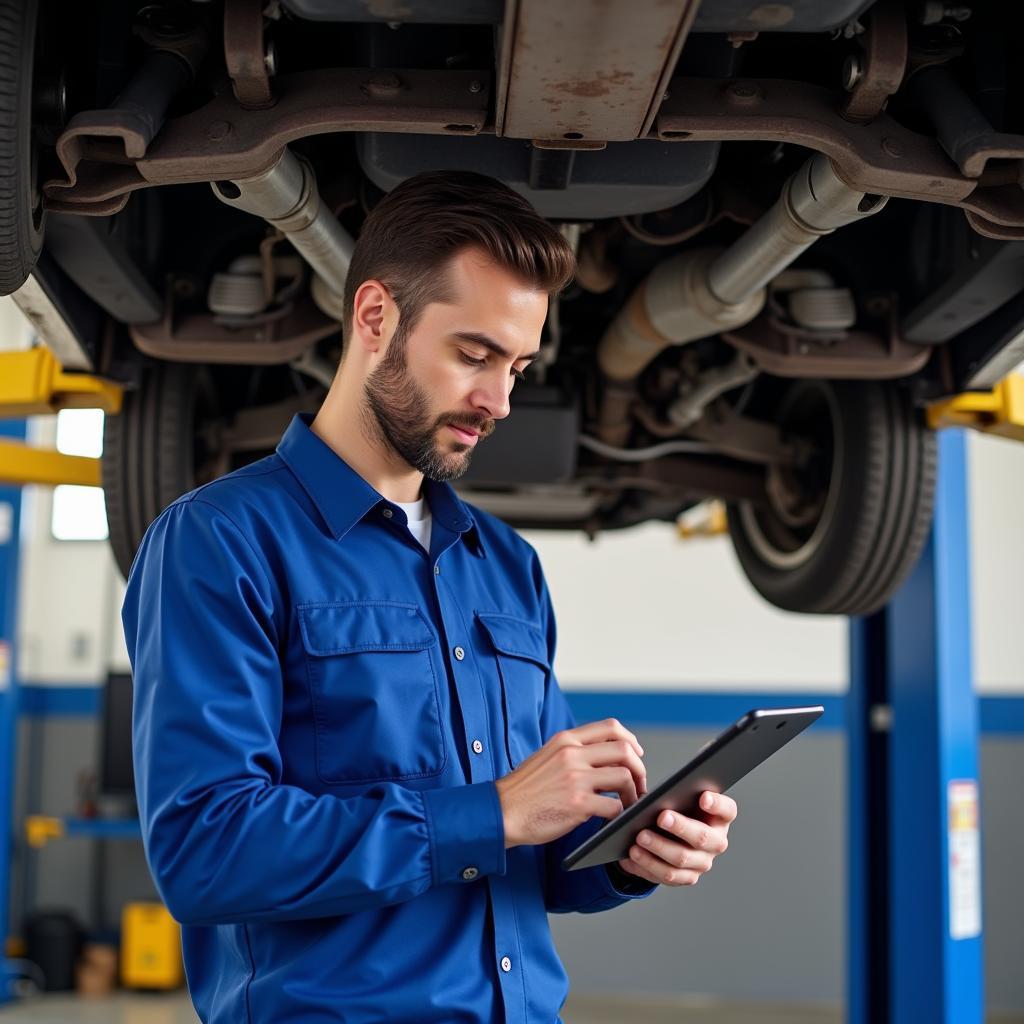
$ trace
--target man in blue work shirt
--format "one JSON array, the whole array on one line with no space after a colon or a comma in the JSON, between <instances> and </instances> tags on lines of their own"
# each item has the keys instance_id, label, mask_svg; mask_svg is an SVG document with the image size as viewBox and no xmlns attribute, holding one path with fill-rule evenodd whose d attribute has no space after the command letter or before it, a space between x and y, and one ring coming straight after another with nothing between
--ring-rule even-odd
<instances>
[{"instance_id":1,"label":"man in blue work shirt","mask_svg":"<svg viewBox=\"0 0 1024 1024\"><path fill-rule=\"evenodd\" d=\"M169 910L181 922L190 993L203 1022L554 1022L568 986L549 931L548 912L597 912L649 894L657 884L692 885L724 849L736 806L729 797L704 794L703 821L666 813L658 820L666 835L645 834L619 864L566 872L564 855L647 790L642 748L634 735L613 719L577 726L553 675L556 621L536 551L507 525L458 499L450 485L508 409L512 384L537 353L549 297L572 278L573 256L561 235L506 186L476 174L421 175L400 185L366 218L346 279L343 360L319 414L295 417L274 454L184 495L161 513L147 532L129 578L122 616L135 679L134 749L139 806L150 869Z\"/></svg>"}]
</instances>

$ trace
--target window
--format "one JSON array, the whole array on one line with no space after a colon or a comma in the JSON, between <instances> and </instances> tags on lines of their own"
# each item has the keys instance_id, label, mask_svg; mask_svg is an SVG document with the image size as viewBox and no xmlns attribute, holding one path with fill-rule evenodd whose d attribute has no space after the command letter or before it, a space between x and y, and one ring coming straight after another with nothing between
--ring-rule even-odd
<instances>
[{"instance_id":1,"label":"window","mask_svg":"<svg viewBox=\"0 0 1024 1024\"><path fill-rule=\"evenodd\" d=\"M102 488L71 485L59 485L54 488L52 506L51 529L54 538L60 540L104 540L109 536ZM102 454L104 413L100 410L63 410L58 413L56 447L59 453L96 458Z\"/></svg>"}]
</instances>

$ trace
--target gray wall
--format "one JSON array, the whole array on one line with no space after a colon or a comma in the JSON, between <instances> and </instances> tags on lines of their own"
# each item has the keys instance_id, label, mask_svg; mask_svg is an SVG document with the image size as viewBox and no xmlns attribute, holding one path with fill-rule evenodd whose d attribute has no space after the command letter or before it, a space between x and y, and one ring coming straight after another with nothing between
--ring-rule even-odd
<instances>
[{"instance_id":1,"label":"gray wall","mask_svg":"<svg viewBox=\"0 0 1024 1024\"><path fill-rule=\"evenodd\" d=\"M662 889L650 899L601 915L552 916L552 929L577 993L708 994L738 1000L838 1003L844 999L846 820L845 741L839 732L804 735L734 789L742 812L731 834L731 848L696 888ZM982 763L987 1007L1024 1010L1024 974L1019 970L1024 943L1024 887L1019 878L1024 856L1019 780L1024 777L1024 741L993 737L982 742ZM74 810L76 772L95 765L96 724L90 719L50 717L23 721L20 735L18 812L65 814ZM33 903L70 907L90 921L94 849L87 840L56 840L30 856L34 864ZM109 842L104 917L115 925L122 901L154 897L139 842ZM710 737L710 731L638 729L651 781L662 778ZM25 909L23 843L19 843L14 879L14 914Z\"/></svg>"},{"instance_id":2,"label":"gray wall","mask_svg":"<svg viewBox=\"0 0 1024 1024\"><path fill-rule=\"evenodd\" d=\"M19 824L12 869L10 934L20 934L25 913L35 908L70 908L88 928L119 928L121 907L128 901L157 899L140 841L110 840L101 845L89 839L70 837L52 841L40 850L28 850ZM44 718L24 717L20 725L15 813L15 821L22 824L27 814L68 815L76 813L78 772L95 770L97 761L98 722L92 718L50 716ZM105 898L97 905L95 880L100 879Z\"/></svg>"}]
</instances>

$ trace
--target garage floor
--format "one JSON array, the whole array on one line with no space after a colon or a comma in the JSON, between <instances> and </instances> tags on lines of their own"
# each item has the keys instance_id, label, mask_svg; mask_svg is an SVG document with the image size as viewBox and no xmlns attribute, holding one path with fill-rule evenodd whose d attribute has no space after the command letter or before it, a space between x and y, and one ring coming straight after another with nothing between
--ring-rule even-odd
<instances>
[{"instance_id":1,"label":"garage floor","mask_svg":"<svg viewBox=\"0 0 1024 1024\"><path fill-rule=\"evenodd\" d=\"M563 1024L633 1024L640 1012L646 1024L841 1024L844 1015L837 1009L777 1005L769 1008L752 1005L649 1000L627 1002L611 997L580 997L570 997L563 1012ZM198 1024L188 998L178 995L134 995L120 994L109 999L86 1000L73 997L49 996L0 1009L0 1024L134 1024ZM990 1024L1024 1024L1024 1017L1013 1015L987 1015Z\"/></svg>"},{"instance_id":2,"label":"garage floor","mask_svg":"<svg viewBox=\"0 0 1024 1024\"><path fill-rule=\"evenodd\" d=\"M563 1011L563 1024L631 1024L638 1019L637 1010L641 1008L645 1024L792 1024L840 1024L843 1015L838 1011L779 1006L768 1009L732 1005L727 1008L719 1004L691 1004L653 1000L628 1004L618 999L587 997L570 997ZM73 997L49 996L0 1009L0 1024L130 1024L197 1024L197 1019L187 998L177 995L136 995L120 994L112 998L88 1000Z\"/></svg>"}]
</instances>

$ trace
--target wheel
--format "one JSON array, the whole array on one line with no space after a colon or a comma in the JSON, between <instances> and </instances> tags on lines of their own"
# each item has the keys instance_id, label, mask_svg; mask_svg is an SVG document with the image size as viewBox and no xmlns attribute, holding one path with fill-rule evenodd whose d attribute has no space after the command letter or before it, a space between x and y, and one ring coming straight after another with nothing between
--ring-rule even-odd
<instances>
[{"instance_id":1,"label":"wheel","mask_svg":"<svg viewBox=\"0 0 1024 1024\"><path fill-rule=\"evenodd\" d=\"M936 468L936 439L912 406L905 390L891 382L796 381L787 387L775 412L783 433L813 438L815 452L797 467L774 467L768 472L765 499L759 502L744 501L728 506L729 533L743 570L757 591L774 605L794 612L863 615L880 609L900 586L919 557L931 520Z\"/></svg>"},{"instance_id":2,"label":"wheel","mask_svg":"<svg viewBox=\"0 0 1024 1024\"><path fill-rule=\"evenodd\" d=\"M0 295L8 295L22 285L34 267L42 245L44 222L41 193L38 188L32 113L33 95L33 53L36 32L37 4L32 0L0 0Z\"/></svg>"},{"instance_id":3,"label":"wheel","mask_svg":"<svg viewBox=\"0 0 1024 1024\"><path fill-rule=\"evenodd\" d=\"M143 370L140 387L125 394L121 414L105 418L102 464L102 476L110 540L117 564L126 577L146 529L164 507L195 486L195 456L197 376L195 367L182 364L157 364Z\"/></svg>"},{"instance_id":4,"label":"wheel","mask_svg":"<svg viewBox=\"0 0 1024 1024\"><path fill-rule=\"evenodd\" d=\"M317 411L327 388L295 385L293 379L278 373L276 367L218 366L155 362L142 366L137 388L125 392L121 414L105 418L102 464L102 476L111 548L121 572L126 578L147 528L164 508L186 492L272 453L295 413Z\"/></svg>"}]
</instances>

